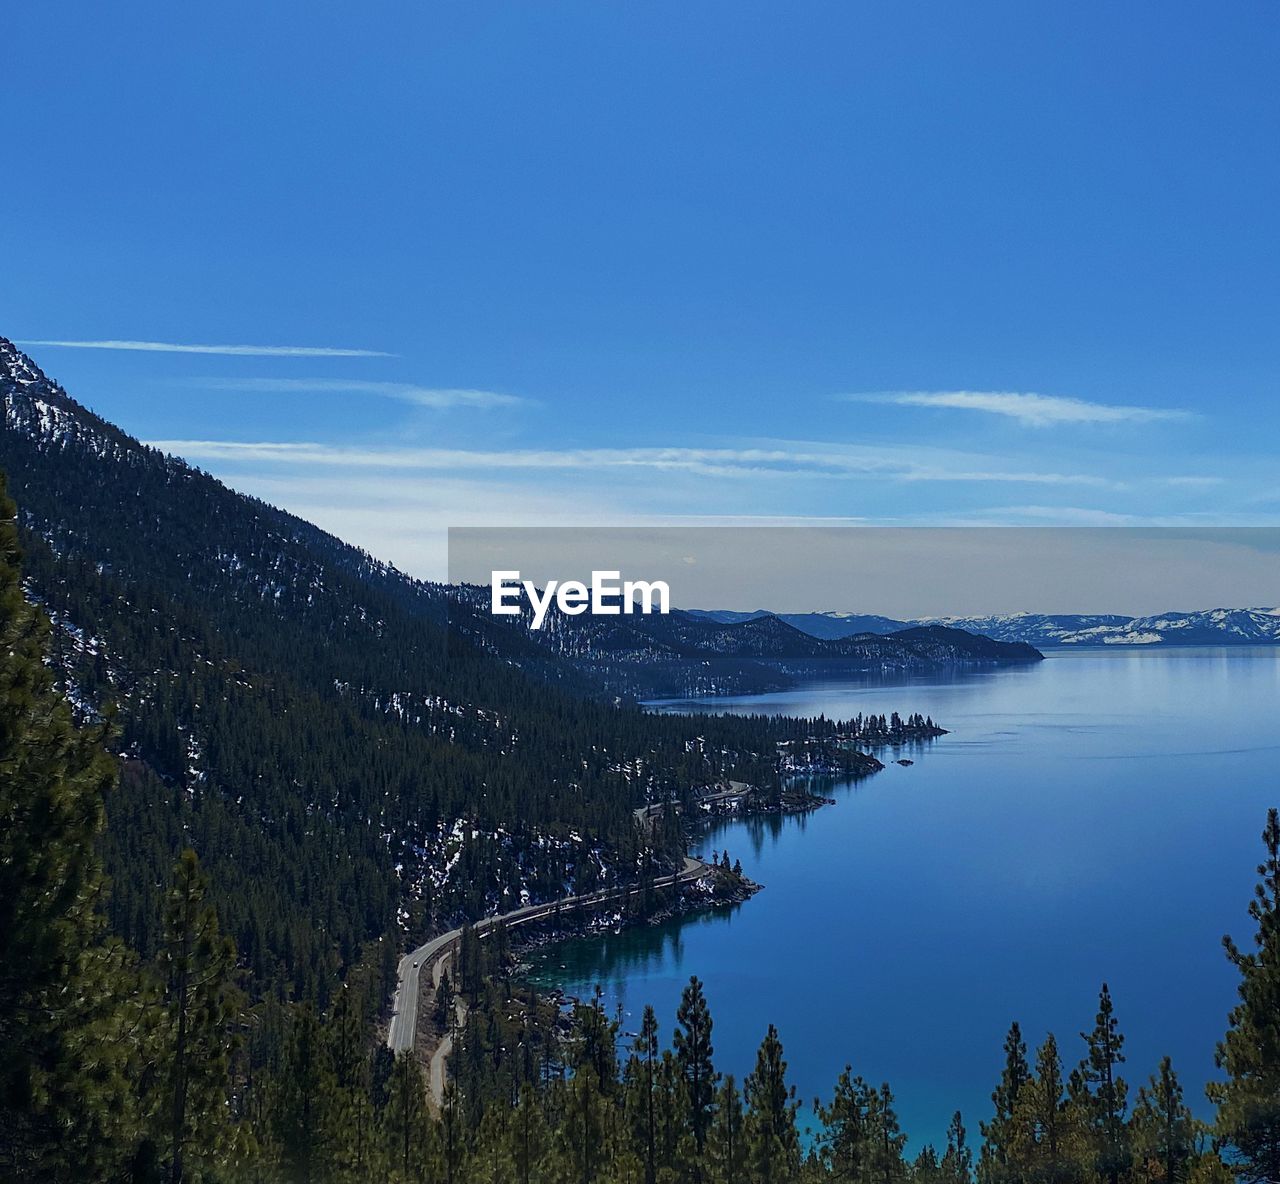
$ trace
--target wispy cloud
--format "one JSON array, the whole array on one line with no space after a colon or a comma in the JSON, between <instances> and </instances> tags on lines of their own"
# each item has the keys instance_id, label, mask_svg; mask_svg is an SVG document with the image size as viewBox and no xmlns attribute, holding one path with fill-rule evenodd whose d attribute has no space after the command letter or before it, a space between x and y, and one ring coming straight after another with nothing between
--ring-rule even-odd
<instances>
[{"instance_id":1,"label":"wispy cloud","mask_svg":"<svg viewBox=\"0 0 1280 1184\"><path fill-rule=\"evenodd\" d=\"M247 378L239 379L196 380L196 384L205 389L259 393L304 394L366 394L398 400L417 406L438 409L458 407L492 408L516 406L528 401L517 396L482 389L429 387L417 384L379 381L301 378Z\"/></svg>"},{"instance_id":2,"label":"wispy cloud","mask_svg":"<svg viewBox=\"0 0 1280 1184\"><path fill-rule=\"evenodd\" d=\"M972 513L967 517L972 521L985 524L1034 521L1045 525L1064 526L1129 526L1142 523L1154 524L1154 520L1135 515L1088 507L1026 505L1003 507Z\"/></svg>"},{"instance_id":3,"label":"wispy cloud","mask_svg":"<svg viewBox=\"0 0 1280 1184\"><path fill-rule=\"evenodd\" d=\"M1026 426L1043 427L1070 424L1139 423L1190 418L1190 413L1183 410L1097 403L1071 397L1012 392L944 391L897 391L842 396L847 400L895 405L975 411L1011 418Z\"/></svg>"},{"instance_id":4,"label":"wispy cloud","mask_svg":"<svg viewBox=\"0 0 1280 1184\"><path fill-rule=\"evenodd\" d=\"M868 477L915 482L990 482L1041 485L1071 485L1113 488L1119 483L1093 474L1048 472L918 462L882 448L850 446L829 448L801 443L786 447L712 448L666 447L631 448L474 450L470 449L418 449L351 447L307 442L171 440L150 441L152 446L191 460L374 469L437 471L556 470L640 470L677 471L715 477L743 477L762 476L826 478Z\"/></svg>"},{"instance_id":5,"label":"wispy cloud","mask_svg":"<svg viewBox=\"0 0 1280 1184\"><path fill-rule=\"evenodd\" d=\"M1218 476L1186 475L1175 475L1166 477L1160 479L1162 483L1175 488L1209 488L1224 483L1224 478Z\"/></svg>"},{"instance_id":6,"label":"wispy cloud","mask_svg":"<svg viewBox=\"0 0 1280 1184\"><path fill-rule=\"evenodd\" d=\"M261 357L353 357L370 358L395 356L386 352L373 350L331 347L235 345L213 345L127 340L22 340L15 343L23 346L210 355Z\"/></svg>"},{"instance_id":7,"label":"wispy cloud","mask_svg":"<svg viewBox=\"0 0 1280 1184\"><path fill-rule=\"evenodd\" d=\"M1280 526L1280 515L1252 512L1209 510L1192 510L1173 513L1150 510L1128 513L1093 507L1036 505L1010 505L939 514L933 513L917 517L921 524L930 526L969 527L1017 526L1030 525L1049 527L1125 527L1194 528L1211 533L1240 528L1277 530Z\"/></svg>"},{"instance_id":8,"label":"wispy cloud","mask_svg":"<svg viewBox=\"0 0 1280 1184\"><path fill-rule=\"evenodd\" d=\"M606 525L827 525L857 520L906 526L1174 525L1210 521L1186 506L1178 520L1152 516L1168 510L1169 481L1180 478L1122 466L1095 473L1064 465L1057 472L1026 457L965 451L924 444L869 444L765 438L718 438L689 446L620 448L418 447L398 441L158 440L151 443L202 465L235 487L290 510L416 574L444 579L448 571L445 529L458 526ZM1255 510L1253 521L1277 521L1272 506ZM1025 607L1045 607L1028 592Z\"/></svg>"}]
</instances>

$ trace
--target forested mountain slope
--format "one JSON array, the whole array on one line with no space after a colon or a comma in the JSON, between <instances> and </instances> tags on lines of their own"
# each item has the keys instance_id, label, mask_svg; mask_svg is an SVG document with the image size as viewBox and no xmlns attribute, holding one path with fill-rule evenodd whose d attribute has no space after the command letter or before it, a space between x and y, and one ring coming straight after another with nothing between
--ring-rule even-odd
<instances>
[{"instance_id":1,"label":"forested mountain slope","mask_svg":"<svg viewBox=\"0 0 1280 1184\"><path fill-rule=\"evenodd\" d=\"M53 663L65 692L86 719L110 707L116 712L122 784L107 808L112 923L143 952L153 949L164 880L179 848L194 846L211 873L221 915L258 980L318 990L369 941L387 935L386 954L434 923L487 912L529 893L536 899L634 872L639 851L631 810L649 794L668 795L731 775L760 780L776 774L776 739L802 732L802 724L702 718L696 724L590 699L581 673L515 631L480 649L445 631L445 615L469 612L442 588L417 582L295 517L229 490L205 473L139 443L75 402L9 342L0 339L0 464L19 509L27 591L54 619Z\"/></svg>"}]
</instances>

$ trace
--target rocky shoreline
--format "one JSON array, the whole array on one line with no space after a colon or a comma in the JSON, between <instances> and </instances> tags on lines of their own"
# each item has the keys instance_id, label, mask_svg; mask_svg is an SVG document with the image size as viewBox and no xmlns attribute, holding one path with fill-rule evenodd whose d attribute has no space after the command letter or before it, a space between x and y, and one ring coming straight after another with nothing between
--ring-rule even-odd
<instances>
[{"instance_id":1,"label":"rocky shoreline","mask_svg":"<svg viewBox=\"0 0 1280 1184\"><path fill-rule=\"evenodd\" d=\"M675 918L711 909L733 907L746 901L763 889L763 885L729 869L717 867L712 869L708 878L676 889L660 889L653 907L643 912L609 911L567 920L553 920L534 926L525 927L512 935L512 949L515 961L512 971L517 977L529 968L521 962L521 954L572 939L618 933L633 927L658 925ZM539 991L546 996L554 999L558 989Z\"/></svg>"}]
</instances>

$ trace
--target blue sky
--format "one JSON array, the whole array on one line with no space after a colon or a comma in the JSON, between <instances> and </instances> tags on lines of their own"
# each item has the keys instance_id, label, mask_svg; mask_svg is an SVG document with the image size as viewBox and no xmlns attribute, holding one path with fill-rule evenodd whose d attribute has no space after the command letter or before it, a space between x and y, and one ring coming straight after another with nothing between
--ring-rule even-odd
<instances>
[{"instance_id":1,"label":"blue sky","mask_svg":"<svg viewBox=\"0 0 1280 1184\"><path fill-rule=\"evenodd\" d=\"M1279 521L1280 158L1280 10L1269 4L612 4L141 4L20 5L6 17L6 183L0 201L0 333L23 341L274 347L247 353L29 345L27 350L77 397L127 429L423 575L442 575L445 525L840 519L893 523L1265 524Z\"/></svg>"}]
</instances>

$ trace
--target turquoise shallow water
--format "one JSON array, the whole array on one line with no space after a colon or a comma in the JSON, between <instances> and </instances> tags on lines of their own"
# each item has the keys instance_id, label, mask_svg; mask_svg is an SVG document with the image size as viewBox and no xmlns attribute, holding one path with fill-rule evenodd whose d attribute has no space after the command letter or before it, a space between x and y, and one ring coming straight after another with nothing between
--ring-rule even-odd
<instances>
[{"instance_id":1,"label":"turquoise shallow water","mask_svg":"<svg viewBox=\"0 0 1280 1184\"><path fill-rule=\"evenodd\" d=\"M941 1139L952 1110L960 1108L975 1140L1002 1062L1001 1041L1015 1017L1033 1045L1052 1029L1070 1063L1083 1051L1076 1033L1091 1026L1099 984L1108 979L1127 1040L1128 1078L1142 1081L1168 1052L1195 1102L1213 1071L1213 1051L1234 998L1234 978L1219 945L1224 932L1250 937L1247 911L1267 806L1280 804L1280 648L1070 651L1032 667L894 685L828 681L778 695L661 705L662 710L771 711L844 717L863 711L928 712L952 734L908 753L916 762L828 790L838 803L806 817L730 822L707 832L702 850L727 848L766 889L744 905L655 927L559 944L536 953L530 977L586 997L598 982L631 1031L645 1002L653 1002L668 1034L681 988L693 972L703 979L713 1012L717 1064L722 1070L744 1075L768 1023L777 1022L801 1097L827 1092L846 1061L867 1078L891 1082L913 1144Z\"/></svg>"}]
</instances>

